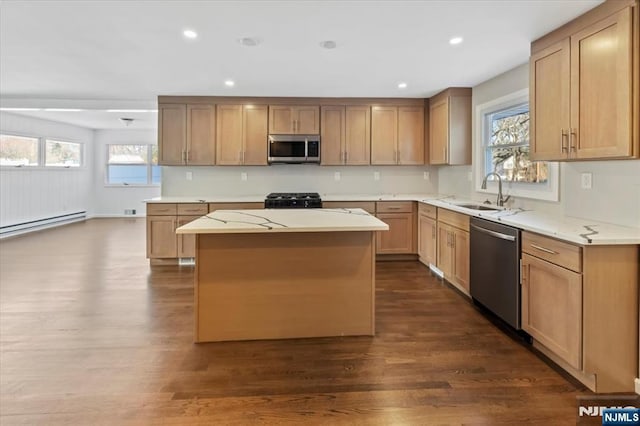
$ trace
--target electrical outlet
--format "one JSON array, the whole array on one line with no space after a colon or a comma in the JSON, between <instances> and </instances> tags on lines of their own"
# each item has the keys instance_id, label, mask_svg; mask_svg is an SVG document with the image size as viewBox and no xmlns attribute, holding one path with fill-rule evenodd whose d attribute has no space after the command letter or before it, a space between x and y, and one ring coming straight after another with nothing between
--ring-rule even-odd
<instances>
[{"instance_id":1,"label":"electrical outlet","mask_svg":"<svg viewBox=\"0 0 640 426\"><path fill-rule=\"evenodd\" d=\"M424 171L423 174L423 179L427 181L431 180L430 179L430 173L428 171Z\"/></svg>"},{"instance_id":2,"label":"electrical outlet","mask_svg":"<svg viewBox=\"0 0 640 426\"><path fill-rule=\"evenodd\" d=\"M582 173L581 176L581 188L584 189L592 189L592 173Z\"/></svg>"},{"instance_id":3,"label":"electrical outlet","mask_svg":"<svg viewBox=\"0 0 640 426\"><path fill-rule=\"evenodd\" d=\"M186 173L186 180L191 181L193 178L193 172L189 171L187 172Z\"/></svg>"},{"instance_id":4,"label":"electrical outlet","mask_svg":"<svg viewBox=\"0 0 640 426\"><path fill-rule=\"evenodd\" d=\"M339 172L334 172L334 180L336 181L340 181L341 179L341 173Z\"/></svg>"},{"instance_id":5,"label":"electrical outlet","mask_svg":"<svg viewBox=\"0 0 640 426\"><path fill-rule=\"evenodd\" d=\"M380 173L376 171L375 171L373 175L374 175L374 181L379 181L380 179Z\"/></svg>"},{"instance_id":6,"label":"electrical outlet","mask_svg":"<svg viewBox=\"0 0 640 426\"><path fill-rule=\"evenodd\" d=\"M472 172L468 172L467 177L467 178L470 183L473 179L473 175Z\"/></svg>"},{"instance_id":7,"label":"electrical outlet","mask_svg":"<svg viewBox=\"0 0 640 426\"><path fill-rule=\"evenodd\" d=\"M248 174L245 172L241 172L241 181L247 181L248 179Z\"/></svg>"}]
</instances>

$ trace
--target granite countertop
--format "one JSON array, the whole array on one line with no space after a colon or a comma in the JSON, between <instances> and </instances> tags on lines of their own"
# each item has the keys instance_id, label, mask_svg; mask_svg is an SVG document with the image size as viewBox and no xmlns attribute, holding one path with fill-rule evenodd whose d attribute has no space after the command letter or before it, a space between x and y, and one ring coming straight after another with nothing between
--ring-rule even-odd
<instances>
[{"instance_id":1,"label":"granite countertop","mask_svg":"<svg viewBox=\"0 0 640 426\"><path fill-rule=\"evenodd\" d=\"M361 209L253 209L251 210L218 210L178 228L176 232L180 234L246 233L317 232L374 231L385 231L389 229L388 225L365 211Z\"/></svg>"}]
</instances>

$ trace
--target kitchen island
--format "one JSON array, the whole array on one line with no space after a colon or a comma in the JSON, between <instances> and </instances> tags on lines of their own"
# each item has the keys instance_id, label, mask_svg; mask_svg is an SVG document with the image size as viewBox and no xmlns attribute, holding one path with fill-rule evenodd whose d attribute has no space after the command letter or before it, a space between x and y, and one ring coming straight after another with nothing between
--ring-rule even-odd
<instances>
[{"instance_id":1,"label":"kitchen island","mask_svg":"<svg viewBox=\"0 0 640 426\"><path fill-rule=\"evenodd\" d=\"M195 307L195 341L199 342L332 336L375 335L375 231L388 231L388 225L361 209L259 209L253 210L217 210L177 229L178 234L196 234Z\"/></svg>"}]
</instances>

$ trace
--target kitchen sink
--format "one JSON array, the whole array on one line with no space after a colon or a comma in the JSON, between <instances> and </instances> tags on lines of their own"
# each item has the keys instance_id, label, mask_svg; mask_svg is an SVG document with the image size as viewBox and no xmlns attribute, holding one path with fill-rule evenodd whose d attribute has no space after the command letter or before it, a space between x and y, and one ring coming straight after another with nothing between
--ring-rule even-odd
<instances>
[{"instance_id":1,"label":"kitchen sink","mask_svg":"<svg viewBox=\"0 0 640 426\"><path fill-rule=\"evenodd\" d=\"M502 210L498 207L490 206L486 205L478 204L457 204L457 206L461 207L475 210L490 211L495 211Z\"/></svg>"}]
</instances>

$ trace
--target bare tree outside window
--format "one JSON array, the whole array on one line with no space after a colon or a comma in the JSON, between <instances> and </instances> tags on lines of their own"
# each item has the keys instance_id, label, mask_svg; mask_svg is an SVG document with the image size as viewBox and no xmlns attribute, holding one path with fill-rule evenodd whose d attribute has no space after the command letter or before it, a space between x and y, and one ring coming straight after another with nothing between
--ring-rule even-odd
<instances>
[{"instance_id":1,"label":"bare tree outside window","mask_svg":"<svg viewBox=\"0 0 640 426\"><path fill-rule=\"evenodd\" d=\"M0 134L0 166L12 166L16 167L31 166L39 166L39 138L28 137L6 134Z\"/></svg>"},{"instance_id":2,"label":"bare tree outside window","mask_svg":"<svg viewBox=\"0 0 640 426\"><path fill-rule=\"evenodd\" d=\"M52 140L46 140L45 149L45 165L55 167L80 167L81 163L82 150L81 144L77 143Z\"/></svg>"}]
</instances>

